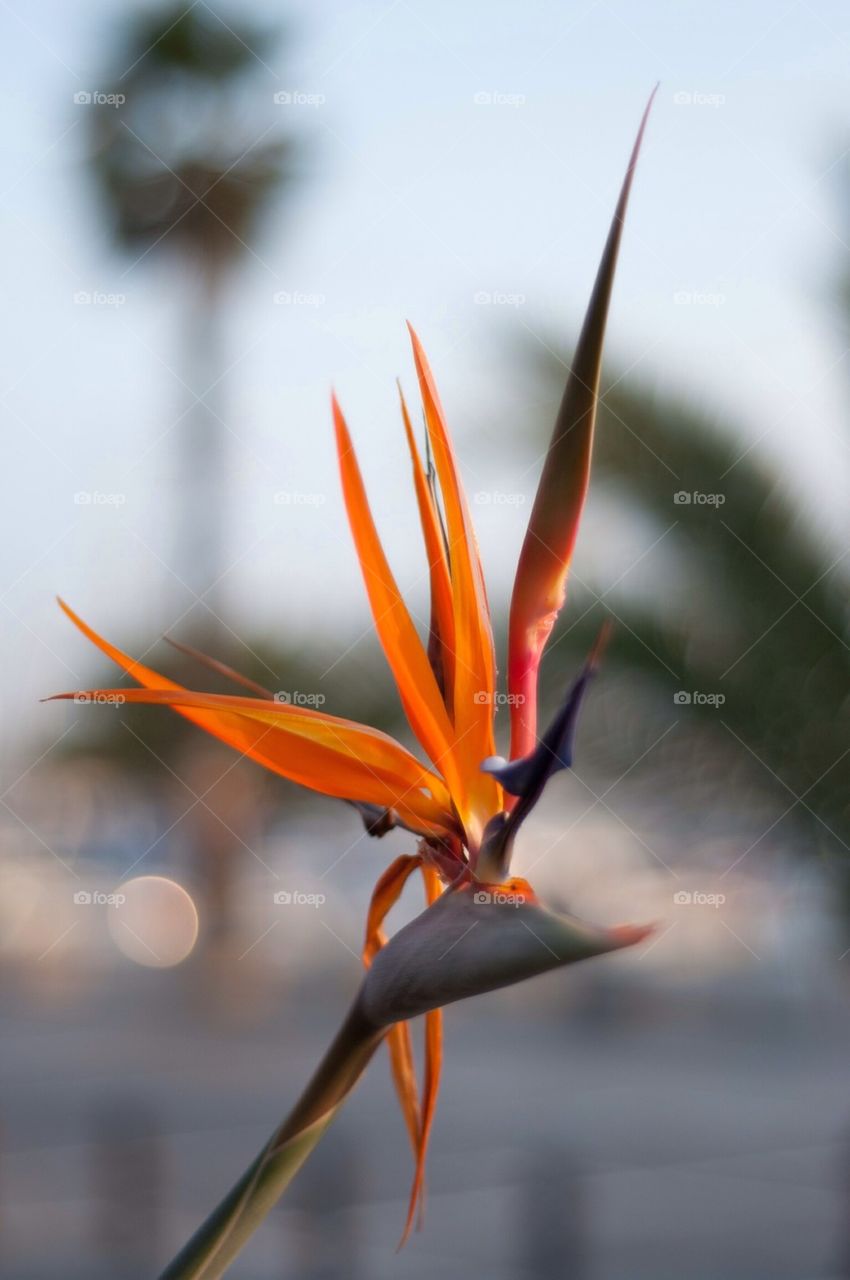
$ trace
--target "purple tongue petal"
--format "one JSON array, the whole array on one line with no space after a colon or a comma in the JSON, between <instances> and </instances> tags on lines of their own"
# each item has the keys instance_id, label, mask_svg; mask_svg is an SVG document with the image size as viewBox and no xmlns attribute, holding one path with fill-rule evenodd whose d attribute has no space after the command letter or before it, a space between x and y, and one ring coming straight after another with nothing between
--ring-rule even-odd
<instances>
[{"instance_id":1,"label":"purple tongue petal","mask_svg":"<svg viewBox=\"0 0 850 1280\"><path fill-rule=\"evenodd\" d=\"M480 765L481 770L494 775L508 793L515 796L521 796L529 784L532 755L526 756L513 761L508 761L502 756L487 757Z\"/></svg>"},{"instance_id":2,"label":"purple tongue petal","mask_svg":"<svg viewBox=\"0 0 850 1280\"><path fill-rule=\"evenodd\" d=\"M531 753L515 761L506 761L500 757L489 757L481 766L483 771L493 774L507 791L521 800L514 812L522 806L531 807L536 802L550 777L560 770L569 768L573 761L574 740L580 707L589 681L596 669L591 657L571 685L559 710Z\"/></svg>"},{"instance_id":3,"label":"purple tongue petal","mask_svg":"<svg viewBox=\"0 0 850 1280\"><path fill-rule=\"evenodd\" d=\"M497 756L487 758L480 766L482 770L495 776L508 793L518 798L517 804L489 833L484 859L489 874L506 872L516 831L538 801L550 776L572 765L576 729L582 702L590 680L596 671L601 650L607 636L607 627L600 634L583 668L568 690L560 708L532 752L518 759L509 761Z\"/></svg>"}]
</instances>

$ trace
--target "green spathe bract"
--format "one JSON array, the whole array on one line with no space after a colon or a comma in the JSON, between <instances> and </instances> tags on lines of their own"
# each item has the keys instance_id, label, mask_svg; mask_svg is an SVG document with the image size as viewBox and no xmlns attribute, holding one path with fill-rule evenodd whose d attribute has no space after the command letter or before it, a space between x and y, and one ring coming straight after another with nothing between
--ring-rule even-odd
<instances>
[{"instance_id":1,"label":"green spathe bract","mask_svg":"<svg viewBox=\"0 0 850 1280\"><path fill-rule=\"evenodd\" d=\"M398 932L376 956L361 992L362 1007L370 1021L382 1026L414 1017L459 1000L508 986L559 967L619 949L640 940L646 931L639 928L602 929L550 910L513 888L483 885L445 893L435 904Z\"/></svg>"},{"instance_id":2,"label":"green spathe bract","mask_svg":"<svg viewBox=\"0 0 850 1280\"><path fill-rule=\"evenodd\" d=\"M271 1209L327 1129L392 1024L469 997L511 985L550 970L634 944L649 932L646 928L601 929L551 911L509 886L466 887L448 892L397 933L377 955L340 1030L299 1102L245 1173L164 1272L159 1280L211 1280L221 1276Z\"/></svg>"}]
</instances>

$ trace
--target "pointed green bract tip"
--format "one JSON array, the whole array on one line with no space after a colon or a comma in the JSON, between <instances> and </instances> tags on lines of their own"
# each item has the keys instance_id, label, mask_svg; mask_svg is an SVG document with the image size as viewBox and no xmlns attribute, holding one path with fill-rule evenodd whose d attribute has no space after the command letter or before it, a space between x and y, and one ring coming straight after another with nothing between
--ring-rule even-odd
<instances>
[{"instance_id":1,"label":"pointed green bract tip","mask_svg":"<svg viewBox=\"0 0 850 1280\"><path fill-rule=\"evenodd\" d=\"M542 973L641 942L653 926L598 927L552 911L509 883L505 885L470 885L446 893L406 927L402 928L378 954L364 981L360 1005L367 1018L378 1027L417 1016L435 1008L519 982Z\"/></svg>"}]
</instances>

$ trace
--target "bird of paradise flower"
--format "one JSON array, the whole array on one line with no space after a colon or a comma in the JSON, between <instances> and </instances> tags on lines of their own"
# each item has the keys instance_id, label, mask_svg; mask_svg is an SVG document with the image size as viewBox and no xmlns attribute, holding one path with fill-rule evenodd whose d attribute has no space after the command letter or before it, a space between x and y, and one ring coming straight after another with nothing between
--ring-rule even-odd
<instances>
[{"instance_id":1,"label":"bird of paradise flower","mask_svg":"<svg viewBox=\"0 0 850 1280\"><path fill-rule=\"evenodd\" d=\"M403 394L401 410L430 575L431 611L427 644L422 641L391 571L373 520L346 420L334 396L332 407L344 499L375 625L409 723L431 765L376 729L312 709L277 703L267 691L208 656L189 650L199 661L249 688L254 697L190 692L114 647L60 601L69 619L142 688L90 691L89 696L120 693L124 701L166 705L260 764L300 784L353 804L374 836L400 827L418 838L416 852L397 857L377 881L368 911L363 956L367 972L352 1008L302 1097L241 1179L162 1274L162 1280L208 1280L223 1273L315 1146L382 1040L388 1043L393 1076L414 1153L415 1169L402 1243L410 1232L423 1191L425 1161L440 1082L443 1006L573 962L633 945L647 936L652 926L594 927L542 906L528 882L508 874L515 835L555 771L570 767L578 712L601 649L600 641L569 689L555 717L542 735L537 734L537 682L542 653L565 598L566 581L588 485L605 327L626 207L653 94L643 115L591 295L521 551L510 608L507 678L511 723L509 759L496 755L494 728L497 683L490 615L478 549L447 424L424 349L412 327L410 332L426 427L427 463L422 461ZM411 875L418 870L424 881L427 909L388 941L383 922ZM408 1021L422 1014L426 1022L422 1095L418 1091Z\"/></svg>"}]
</instances>

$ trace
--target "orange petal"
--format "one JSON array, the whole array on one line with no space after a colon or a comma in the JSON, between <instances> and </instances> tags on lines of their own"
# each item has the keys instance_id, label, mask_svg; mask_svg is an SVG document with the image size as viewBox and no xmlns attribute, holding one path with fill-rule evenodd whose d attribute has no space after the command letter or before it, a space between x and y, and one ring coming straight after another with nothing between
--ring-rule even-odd
<instances>
[{"instance_id":1,"label":"orange petal","mask_svg":"<svg viewBox=\"0 0 850 1280\"><path fill-rule=\"evenodd\" d=\"M403 1247L409 1235L419 1204L423 1201L425 1164L439 1088L442 1062L442 1010L436 1009L425 1015L425 1064L421 1105L416 1096L415 1073L408 1023L395 1023L388 1036L394 1081L415 1153L416 1165L405 1226L399 1248ZM363 953L364 964L368 968L387 939L382 927L385 917L398 898L410 875L418 866L422 871L427 902L430 906L443 892L440 877L434 868L417 855L403 855L396 859L384 872L375 886L369 907Z\"/></svg>"},{"instance_id":2,"label":"orange petal","mask_svg":"<svg viewBox=\"0 0 850 1280\"><path fill-rule=\"evenodd\" d=\"M394 809L405 823L423 832L441 831L457 826L451 815L451 802L442 779L428 770L392 738L378 730L320 712L259 699L191 692L158 674L105 641L63 604L63 609L86 636L146 689L92 690L88 696L111 695L127 702L169 705L185 717L269 769L310 788L332 796L369 802Z\"/></svg>"},{"instance_id":3,"label":"orange petal","mask_svg":"<svg viewBox=\"0 0 850 1280\"><path fill-rule=\"evenodd\" d=\"M427 359L415 331L409 325L425 416L446 517L452 589L455 649L454 722L456 737L455 752L465 774L465 790L459 802L471 841L476 846L487 819L501 807L501 790L492 778L478 770L482 760L495 752L493 732L493 708L495 688L495 665L490 617L477 544L446 423Z\"/></svg>"},{"instance_id":4,"label":"orange petal","mask_svg":"<svg viewBox=\"0 0 850 1280\"><path fill-rule=\"evenodd\" d=\"M444 830L452 822L443 783L389 736L366 726L313 711L253 699L183 690L103 688L83 692L83 696L93 701L106 698L128 704L167 705L260 764L297 783L330 796L348 800L355 799L394 809L406 824L420 831ZM421 791L433 785L444 798L443 805ZM68 700L81 694L65 693L55 697Z\"/></svg>"},{"instance_id":5,"label":"orange petal","mask_svg":"<svg viewBox=\"0 0 850 1280\"><path fill-rule=\"evenodd\" d=\"M427 655L389 567L372 518L350 436L339 405L334 397L333 410L344 496L350 524L377 631L396 682L407 717L413 730L432 760L446 777L450 791L457 792L459 773L452 751L453 729Z\"/></svg>"},{"instance_id":6,"label":"orange petal","mask_svg":"<svg viewBox=\"0 0 850 1280\"><path fill-rule=\"evenodd\" d=\"M387 1037L393 1079L414 1153L418 1150L420 1135L420 1111L416 1088L415 1070L409 1025L404 1021L393 1025ZM409 876L421 863L421 858L414 855L403 855L396 859L381 876L374 889L369 909L363 953L363 964L368 968L377 952L386 943L386 936L382 928L383 920L399 896Z\"/></svg>"},{"instance_id":7,"label":"orange petal","mask_svg":"<svg viewBox=\"0 0 850 1280\"><path fill-rule=\"evenodd\" d=\"M415 1066L409 1024L405 1022L400 1022L393 1025L387 1036L387 1042L391 1065L392 1076L414 1154L418 1148L421 1121L416 1085Z\"/></svg>"},{"instance_id":8,"label":"orange petal","mask_svg":"<svg viewBox=\"0 0 850 1280\"><path fill-rule=\"evenodd\" d=\"M424 1182L426 1158L439 1090L443 1055L443 1011L438 1008L425 1014L425 1064L422 1095L420 1131L416 1154L416 1168L410 1196L407 1219L399 1247L403 1246L409 1235L415 1217L417 1202L421 1203L420 1216L424 1210ZM430 906L443 892L439 876L430 865L423 863L421 869L425 884L426 898Z\"/></svg>"},{"instance_id":9,"label":"orange petal","mask_svg":"<svg viewBox=\"0 0 850 1280\"><path fill-rule=\"evenodd\" d=\"M565 599L566 582L588 486L606 322L622 230L634 171L653 96L653 92L643 117L620 194L577 346L540 480L518 564L510 610L508 672L511 713L511 759L527 755L536 746L537 694L538 669L544 648Z\"/></svg>"},{"instance_id":10,"label":"orange petal","mask_svg":"<svg viewBox=\"0 0 850 1280\"><path fill-rule=\"evenodd\" d=\"M413 468L414 483L425 547L429 565L431 596L431 644L429 648L429 659L438 672L445 703L453 717L454 657L454 622L451 580L444 536L439 514L416 442L404 396L399 385L399 394L404 425Z\"/></svg>"}]
</instances>

